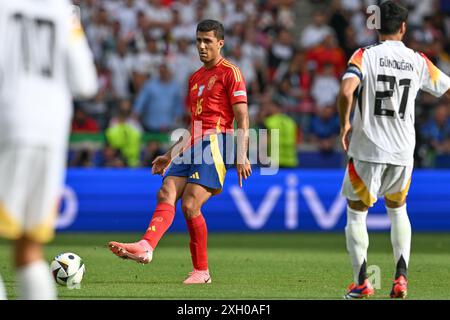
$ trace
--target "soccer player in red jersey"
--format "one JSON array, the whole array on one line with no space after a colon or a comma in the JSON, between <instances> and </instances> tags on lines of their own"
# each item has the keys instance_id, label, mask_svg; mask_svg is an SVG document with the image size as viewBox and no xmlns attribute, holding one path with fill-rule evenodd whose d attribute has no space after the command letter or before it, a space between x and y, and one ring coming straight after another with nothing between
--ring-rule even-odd
<instances>
[{"instance_id":1,"label":"soccer player in red jersey","mask_svg":"<svg viewBox=\"0 0 450 320\"><path fill-rule=\"evenodd\" d=\"M237 123L237 141L236 166L240 187L242 187L242 179L247 179L251 173L251 166L247 157L248 143L248 129L249 125L246 88L244 79L240 70L221 56L221 50L224 45L224 29L222 24L214 20L204 20L198 24L196 35L199 56L204 65L189 78L188 96L189 105L192 115L190 137L182 137L167 153L153 160L152 173L163 175L163 184L157 195L157 205L147 230L140 241L132 243L109 242L109 248L114 254L122 258L134 260L141 263L148 263L152 260L153 252L162 236L172 224L175 213L176 203L180 198L190 237L190 248L193 266L193 270L184 282L186 284L211 283L208 265L207 250L207 226L201 211L202 206L213 195L220 193L223 186L227 168L234 163L234 150L230 153L227 143L233 139L227 139L232 133L235 118ZM205 154L210 156L212 161L203 160ZM202 157L199 162L198 155Z\"/></svg>"}]
</instances>

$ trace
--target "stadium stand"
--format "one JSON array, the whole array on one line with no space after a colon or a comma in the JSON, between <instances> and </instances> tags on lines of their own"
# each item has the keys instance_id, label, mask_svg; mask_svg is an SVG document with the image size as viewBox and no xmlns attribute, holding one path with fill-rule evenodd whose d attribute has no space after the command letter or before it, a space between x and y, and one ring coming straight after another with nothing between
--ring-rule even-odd
<instances>
[{"instance_id":1,"label":"stadium stand","mask_svg":"<svg viewBox=\"0 0 450 320\"><path fill-rule=\"evenodd\" d=\"M377 42L376 32L366 28L367 6L378 3L374 0L231 0L110 0L106 1L80 0L74 2L81 7L82 22L95 56L99 77L100 90L96 98L90 101L78 101L74 107L78 113L85 114L90 123L83 126L87 120L75 118L70 144L69 165L73 167L129 166L121 151L113 148L106 138L106 129L116 126L121 104L125 99L132 106L125 115L127 123L140 133L139 147L140 153L139 161L131 166L145 166L170 144L170 134L173 129L186 126L189 120L185 104L185 92L189 75L201 66L195 47L195 30L197 22L208 17L222 21L226 29L226 45L223 52L225 57L240 67L246 80L249 97L249 109L253 128L264 126L265 119L264 100L270 98L280 106L283 113L297 123L297 150L299 167L341 167L345 161L337 139L339 132L335 102L340 79L348 59L356 48ZM450 9L446 0L428 0L424 1L402 0L410 10L409 30L405 43L413 49L423 52L443 71L450 75ZM415 155L416 167L450 167L450 101L434 99L427 94L420 94L416 106L417 145ZM173 96L174 105L163 106L161 97L151 95L152 87L170 86L175 90L165 90ZM168 67L167 81L159 83L161 65ZM437 105L448 111L436 116ZM433 122L436 117L442 117L439 122ZM160 111L170 109L172 113Z\"/></svg>"}]
</instances>

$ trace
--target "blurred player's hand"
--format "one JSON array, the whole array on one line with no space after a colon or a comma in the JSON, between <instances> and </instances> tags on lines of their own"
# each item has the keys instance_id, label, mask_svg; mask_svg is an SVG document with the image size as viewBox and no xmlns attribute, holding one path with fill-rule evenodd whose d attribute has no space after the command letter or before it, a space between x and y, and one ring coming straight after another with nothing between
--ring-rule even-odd
<instances>
[{"instance_id":1,"label":"blurred player's hand","mask_svg":"<svg viewBox=\"0 0 450 320\"><path fill-rule=\"evenodd\" d=\"M171 157L167 155L161 155L163 156L159 156L153 160L152 165L152 174L155 174L164 175L165 172L171 161Z\"/></svg>"},{"instance_id":2,"label":"blurred player's hand","mask_svg":"<svg viewBox=\"0 0 450 320\"><path fill-rule=\"evenodd\" d=\"M242 178L246 179L245 180L251 175L252 171L250 162L246 157L245 160L244 159L243 163L237 163L236 167L237 169L239 184L239 185L242 189Z\"/></svg>"},{"instance_id":3,"label":"blurred player's hand","mask_svg":"<svg viewBox=\"0 0 450 320\"><path fill-rule=\"evenodd\" d=\"M341 128L340 135L340 139L342 147L346 153L348 150L350 139L350 135L352 128L350 124L348 124Z\"/></svg>"}]
</instances>

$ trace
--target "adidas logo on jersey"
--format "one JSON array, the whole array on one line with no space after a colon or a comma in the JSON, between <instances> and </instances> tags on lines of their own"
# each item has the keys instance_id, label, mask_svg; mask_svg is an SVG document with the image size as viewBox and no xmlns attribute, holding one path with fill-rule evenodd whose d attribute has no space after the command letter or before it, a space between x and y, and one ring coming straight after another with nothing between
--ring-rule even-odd
<instances>
[{"instance_id":1,"label":"adidas logo on jersey","mask_svg":"<svg viewBox=\"0 0 450 320\"><path fill-rule=\"evenodd\" d=\"M192 174L189 178L194 179L198 179L196 180L200 179L198 172L196 172Z\"/></svg>"}]
</instances>

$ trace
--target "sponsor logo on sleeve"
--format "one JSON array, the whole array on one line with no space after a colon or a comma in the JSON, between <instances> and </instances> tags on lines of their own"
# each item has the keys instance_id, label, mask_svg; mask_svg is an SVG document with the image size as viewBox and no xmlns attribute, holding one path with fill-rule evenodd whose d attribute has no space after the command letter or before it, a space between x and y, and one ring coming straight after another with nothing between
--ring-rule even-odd
<instances>
[{"instance_id":1,"label":"sponsor logo on sleeve","mask_svg":"<svg viewBox=\"0 0 450 320\"><path fill-rule=\"evenodd\" d=\"M243 96L247 96L246 92L242 90L238 91L235 91L233 95L234 97Z\"/></svg>"}]
</instances>

